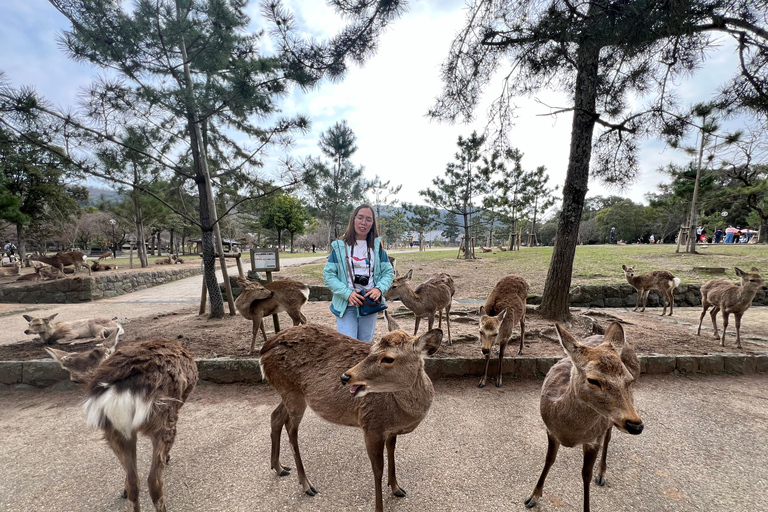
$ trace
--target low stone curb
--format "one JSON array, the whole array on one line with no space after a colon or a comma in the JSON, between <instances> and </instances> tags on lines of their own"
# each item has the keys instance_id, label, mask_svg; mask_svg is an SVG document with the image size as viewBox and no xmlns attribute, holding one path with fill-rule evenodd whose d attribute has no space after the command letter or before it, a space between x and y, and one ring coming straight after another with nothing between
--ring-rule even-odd
<instances>
[{"instance_id":1,"label":"low stone curb","mask_svg":"<svg viewBox=\"0 0 768 512\"><path fill-rule=\"evenodd\" d=\"M642 374L715 374L724 373L744 375L758 373L768 373L768 354L749 355L733 353L729 354L669 356L658 354L640 356ZM11 387L24 388L53 386L57 389L70 389L74 387L67 384L70 375L53 360L31 360L27 361L0 361L0 387ZM258 359L240 359L218 358L197 360L200 381L219 384L242 383L258 383L262 381ZM483 374L485 362L484 358L427 358L424 367L431 379L479 376ZM516 357L504 359L504 375L508 378L543 378L560 357ZM489 375L497 375L498 359L492 359L489 366Z\"/></svg>"}]
</instances>

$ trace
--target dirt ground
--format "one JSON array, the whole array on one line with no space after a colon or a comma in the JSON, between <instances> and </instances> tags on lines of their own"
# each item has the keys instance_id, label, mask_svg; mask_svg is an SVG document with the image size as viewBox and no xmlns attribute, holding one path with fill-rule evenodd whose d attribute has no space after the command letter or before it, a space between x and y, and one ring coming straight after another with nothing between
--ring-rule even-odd
<instances>
[{"instance_id":1,"label":"dirt ground","mask_svg":"<svg viewBox=\"0 0 768 512\"><path fill-rule=\"evenodd\" d=\"M674 316L661 318L659 308L648 308L644 314L622 308L573 310L573 321L568 327L579 339L600 331L612 321L622 321L628 339L640 354L679 354L755 353L768 351L768 308L751 308L744 316L741 329L743 350L738 350L735 345L735 328L731 319L724 349L713 336L709 316L705 317L701 337L695 336L700 312L699 308L676 308ZM196 358L213 358L220 357L247 358L251 336L251 322L239 316L210 320L192 308L175 313L163 314L136 319L124 324L126 332L120 339L120 343L160 337L181 339L191 350ZM453 344L448 346L446 336L440 349L433 357L482 357L479 344L477 306L454 304L451 313L451 332ZM559 356L563 355L551 322L543 319L529 306L527 315L523 356ZM0 348L0 360L19 360L46 358L41 341L38 337ZM311 322L335 328L335 317L329 312L329 302L309 302L302 310ZM399 302L390 302L390 310L403 329L412 333L415 319ZM70 351L83 351L93 347L98 340L80 340L75 344L58 347ZM519 345L519 329L505 352L507 357L515 356ZM375 339L386 333L386 323L380 317L376 330ZM282 330L291 326L290 318L282 312L279 319ZM271 336L274 331L271 318L266 320L267 333ZM426 332L427 327L425 318L421 323L419 333ZM257 350L263 340L259 334Z\"/></svg>"}]
</instances>

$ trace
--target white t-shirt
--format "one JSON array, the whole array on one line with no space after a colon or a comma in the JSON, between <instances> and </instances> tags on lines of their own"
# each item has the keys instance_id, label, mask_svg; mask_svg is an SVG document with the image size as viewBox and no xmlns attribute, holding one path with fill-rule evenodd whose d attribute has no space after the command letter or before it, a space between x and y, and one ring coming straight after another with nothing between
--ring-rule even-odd
<instances>
[{"instance_id":1,"label":"white t-shirt","mask_svg":"<svg viewBox=\"0 0 768 512\"><path fill-rule=\"evenodd\" d=\"M348 276L348 285L350 289L364 290L368 290L374 287L374 266L373 247L367 249L367 244L366 240L357 240L356 245L352 247L350 252L350 246L345 244L348 261L352 266L353 275L358 275L368 277L368 284L364 286L359 284L354 284L352 276Z\"/></svg>"}]
</instances>

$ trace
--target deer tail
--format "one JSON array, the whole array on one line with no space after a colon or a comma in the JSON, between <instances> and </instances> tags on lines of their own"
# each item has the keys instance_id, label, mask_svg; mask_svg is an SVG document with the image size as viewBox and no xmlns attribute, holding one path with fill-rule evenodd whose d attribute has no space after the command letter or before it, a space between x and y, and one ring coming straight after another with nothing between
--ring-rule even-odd
<instances>
[{"instance_id":1,"label":"deer tail","mask_svg":"<svg viewBox=\"0 0 768 512\"><path fill-rule=\"evenodd\" d=\"M674 285L673 289L678 287L681 281L680 278L675 277L673 280L674 281Z\"/></svg>"},{"instance_id":2,"label":"deer tail","mask_svg":"<svg viewBox=\"0 0 768 512\"><path fill-rule=\"evenodd\" d=\"M131 390L117 390L109 383L102 383L101 386L108 388L103 393L89 398L84 405L89 426L102 429L108 420L112 427L123 435L126 439L130 439L135 431L148 419L152 410L152 400L148 397L143 397Z\"/></svg>"}]
</instances>

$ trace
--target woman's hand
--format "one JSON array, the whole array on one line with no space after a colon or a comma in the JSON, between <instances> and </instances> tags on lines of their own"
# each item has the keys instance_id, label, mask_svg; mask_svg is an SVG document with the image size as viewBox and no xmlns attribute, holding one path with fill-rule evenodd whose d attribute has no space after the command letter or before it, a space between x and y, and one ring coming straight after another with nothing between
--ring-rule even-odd
<instances>
[{"instance_id":1,"label":"woman's hand","mask_svg":"<svg viewBox=\"0 0 768 512\"><path fill-rule=\"evenodd\" d=\"M363 302L363 297L357 290L353 290L348 299L349 304L353 306L362 306Z\"/></svg>"},{"instance_id":2,"label":"woman's hand","mask_svg":"<svg viewBox=\"0 0 768 512\"><path fill-rule=\"evenodd\" d=\"M372 300L370 301L377 302L381 296L381 291L377 288L374 287L366 292L365 297L369 297L368 298Z\"/></svg>"}]
</instances>

